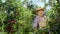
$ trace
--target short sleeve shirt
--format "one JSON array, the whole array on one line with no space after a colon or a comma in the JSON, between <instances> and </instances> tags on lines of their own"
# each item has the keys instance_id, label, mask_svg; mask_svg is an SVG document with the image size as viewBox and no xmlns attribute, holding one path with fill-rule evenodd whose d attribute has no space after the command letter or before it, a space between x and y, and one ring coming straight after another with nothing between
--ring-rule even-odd
<instances>
[{"instance_id":1,"label":"short sleeve shirt","mask_svg":"<svg viewBox=\"0 0 60 34\"><path fill-rule=\"evenodd\" d=\"M40 16L36 16L36 19L35 17L33 27L37 27L38 23L39 25L39 27L43 27L44 26L45 28L46 24L46 19L45 21L46 17L45 15L44 18L38 17Z\"/></svg>"}]
</instances>

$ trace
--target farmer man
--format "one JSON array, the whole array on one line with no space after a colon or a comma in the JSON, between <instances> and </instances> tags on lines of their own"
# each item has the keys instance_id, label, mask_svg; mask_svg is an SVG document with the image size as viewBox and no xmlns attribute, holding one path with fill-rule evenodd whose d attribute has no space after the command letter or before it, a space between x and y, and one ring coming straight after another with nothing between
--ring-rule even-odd
<instances>
[{"instance_id":1,"label":"farmer man","mask_svg":"<svg viewBox=\"0 0 60 34\"><path fill-rule=\"evenodd\" d=\"M41 7L37 9L36 13L37 15L35 19L34 20L33 27L36 28L40 28L41 29L46 27L46 18L45 20L46 16L44 14L44 9Z\"/></svg>"},{"instance_id":2,"label":"farmer man","mask_svg":"<svg viewBox=\"0 0 60 34\"><path fill-rule=\"evenodd\" d=\"M44 8L40 7L36 10L36 12L37 16L35 17L33 25L33 29L37 29L36 28L40 31L39 33L41 33L42 30L43 33L41 34L48 33L49 34L49 28L47 24L49 24L45 21L47 21L46 16L44 14ZM44 32L45 31L47 32Z\"/></svg>"}]
</instances>

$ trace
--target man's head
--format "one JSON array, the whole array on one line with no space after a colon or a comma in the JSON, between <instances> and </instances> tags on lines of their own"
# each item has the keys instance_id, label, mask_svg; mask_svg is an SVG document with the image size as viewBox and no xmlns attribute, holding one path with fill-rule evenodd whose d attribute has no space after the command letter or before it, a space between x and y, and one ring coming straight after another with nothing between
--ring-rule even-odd
<instances>
[{"instance_id":1,"label":"man's head","mask_svg":"<svg viewBox=\"0 0 60 34\"><path fill-rule=\"evenodd\" d=\"M44 9L42 8L38 8L36 12L39 16L44 16Z\"/></svg>"}]
</instances>

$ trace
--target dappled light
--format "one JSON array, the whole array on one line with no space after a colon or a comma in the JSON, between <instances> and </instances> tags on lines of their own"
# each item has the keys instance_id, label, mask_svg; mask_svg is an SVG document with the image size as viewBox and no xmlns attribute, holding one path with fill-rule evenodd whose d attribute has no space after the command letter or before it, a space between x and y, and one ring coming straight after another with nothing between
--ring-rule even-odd
<instances>
[{"instance_id":1,"label":"dappled light","mask_svg":"<svg viewBox=\"0 0 60 34\"><path fill-rule=\"evenodd\" d=\"M60 34L60 0L0 0L0 34ZM39 8L39 9L38 10L38 8Z\"/></svg>"}]
</instances>

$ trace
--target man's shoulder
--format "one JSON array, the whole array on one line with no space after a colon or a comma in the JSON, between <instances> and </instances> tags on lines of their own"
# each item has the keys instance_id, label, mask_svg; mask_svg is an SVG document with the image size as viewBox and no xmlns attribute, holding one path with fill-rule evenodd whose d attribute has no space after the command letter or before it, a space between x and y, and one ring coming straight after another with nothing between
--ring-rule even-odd
<instances>
[{"instance_id":1,"label":"man's shoulder","mask_svg":"<svg viewBox=\"0 0 60 34\"><path fill-rule=\"evenodd\" d=\"M40 18L37 14L35 18Z\"/></svg>"},{"instance_id":2,"label":"man's shoulder","mask_svg":"<svg viewBox=\"0 0 60 34\"><path fill-rule=\"evenodd\" d=\"M36 15L35 14L34 19L38 19L39 17L40 16Z\"/></svg>"}]
</instances>

